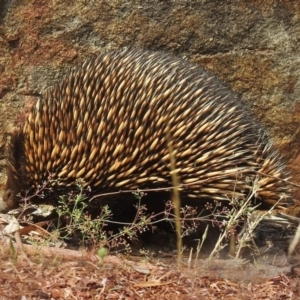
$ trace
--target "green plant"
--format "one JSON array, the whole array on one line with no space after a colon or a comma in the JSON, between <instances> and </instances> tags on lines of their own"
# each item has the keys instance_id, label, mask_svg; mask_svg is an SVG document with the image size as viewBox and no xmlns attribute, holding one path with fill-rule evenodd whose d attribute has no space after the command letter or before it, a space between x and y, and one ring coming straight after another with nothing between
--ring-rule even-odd
<instances>
[{"instance_id":1,"label":"green plant","mask_svg":"<svg viewBox=\"0 0 300 300\"><path fill-rule=\"evenodd\" d=\"M136 241L141 233L155 228L158 223L165 221L170 222L172 225L177 224L177 239L179 238L181 242L177 248L181 253L182 245L182 238L196 231L199 224L203 222L219 227L222 231L218 240L213 250L210 255L210 258L215 257L227 244L230 237L237 236L237 240L232 241L237 250L231 251L236 257L240 256L241 250L248 243L252 240L253 232L255 228L264 215L254 218L252 212L258 207L253 205L252 199L259 188L259 178L256 178L252 183L252 189L247 198L234 191L228 197L228 203L226 207L222 202L207 203L202 211L198 213L195 208L188 206L181 206L179 211L175 215L173 212L177 202L170 201L166 202L164 211L157 213L147 213L147 209L142 200L146 192L156 191L160 189L149 190L123 191L121 193L131 193L137 198L136 213L132 222L126 223L121 223L113 220L112 212L108 206L103 206L97 218L92 218L88 213L88 204L86 190L83 189L84 183L80 180L77 181L77 190L67 195L61 196L58 204L55 208L58 215L58 225L53 233L49 234L49 238L57 240L59 236L65 239L69 239L75 236L78 237L83 245L91 245L100 248L104 247L112 251L126 251L128 254L131 250L129 241ZM50 176L48 184L47 181L37 188L33 196L27 197L23 200L25 209L30 203L31 198L35 196L43 196L43 193L50 188L52 180ZM202 239L198 241L198 245L196 251L196 259L198 258L209 228L207 227ZM108 224L113 224L118 225L118 233L108 230ZM244 223L244 227L240 234L236 236L237 228L242 223ZM24 217L22 212L19 219Z\"/></svg>"},{"instance_id":2,"label":"green plant","mask_svg":"<svg viewBox=\"0 0 300 300\"><path fill-rule=\"evenodd\" d=\"M86 209L87 207L86 198L81 180L77 180L77 185L78 193L73 193L59 197L59 205L55 208L58 215L58 220L59 228L60 232L64 232L64 238L68 238L72 236L80 234L82 244L97 244L101 245L106 243L107 237L104 233L104 228L106 225L105 220L108 220L112 215L110 210L107 205L103 207L100 214L98 218L94 219L91 218ZM64 223L64 227L59 226Z\"/></svg>"}]
</instances>

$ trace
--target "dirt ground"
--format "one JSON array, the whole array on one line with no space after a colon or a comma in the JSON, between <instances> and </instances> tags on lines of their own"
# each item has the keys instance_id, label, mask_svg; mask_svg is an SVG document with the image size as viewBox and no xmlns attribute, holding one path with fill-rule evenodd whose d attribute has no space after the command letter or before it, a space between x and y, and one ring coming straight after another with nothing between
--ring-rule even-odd
<instances>
[{"instance_id":1,"label":"dirt ground","mask_svg":"<svg viewBox=\"0 0 300 300\"><path fill-rule=\"evenodd\" d=\"M31 246L19 241L13 245L3 234L0 249L0 299L136 299L233 299L268 299L273 300L300 299L299 271L297 265L292 266L287 260L285 248L286 242L275 244L269 249L261 250L261 255L244 259L214 259L210 260L200 255L200 259L193 259L189 262L189 253L184 254L181 267L176 264L176 251L153 251L153 255L130 254L106 255L102 261L95 255L96 250L88 252L81 250L64 249L57 247L45 247Z\"/></svg>"}]
</instances>

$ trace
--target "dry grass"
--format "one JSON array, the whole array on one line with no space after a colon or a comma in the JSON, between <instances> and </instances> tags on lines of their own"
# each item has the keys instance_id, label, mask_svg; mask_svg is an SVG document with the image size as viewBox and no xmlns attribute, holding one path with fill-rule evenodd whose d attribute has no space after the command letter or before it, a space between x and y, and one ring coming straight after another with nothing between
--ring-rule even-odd
<instances>
[{"instance_id":1,"label":"dry grass","mask_svg":"<svg viewBox=\"0 0 300 300\"><path fill-rule=\"evenodd\" d=\"M196 255L197 259L192 259L195 255L183 258L170 254L167 259L151 257L151 263L143 261L143 257L125 256L107 256L100 260L95 254L97 249L89 253L75 250L37 246L38 242L32 246L23 244L20 235L27 234L34 229L38 229L38 224L32 224L22 229L16 231L14 235L16 243L10 244L4 241L0 242L0 300L5 299L134 299L204 299L225 299L236 300L249 299L300 300L300 279L286 275L291 270L286 261L278 263L275 269L275 255L271 264L261 263L255 264L240 264L235 260L217 260L211 255L209 260L198 259L198 251ZM247 205L247 200L243 207L236 214L230 213L229 229L235 224ZM219 244L215 244L216 249L215 253L219 253ZM3 219L0 223L6 224L7 220ZM177 245L177 251L183 247ZM176 259L182 263L176 265ZM178 234L182 231L177 228ZM254 228L250 229L251 235ZM284 260L285 255L281 255ZM45 232L40 235L44 236Z\"/></svg>"},{"instance_id":2,"label":"dry grass","mask_svg":"<svg viewBox=\"0 0 300 300\"><path fill-rule=\"evenodd\" d=\"M209 275L203 275L201 266L191 270L183 266L179 270L176 266L176 257L173 263L164 264L157 259L150 263L142 262L142 258L115 256L107 256L101 265L96 255L77 251L43 247L39 249L35 246L26 246L24 252L18 251L17 259L11 259L12 255L7 243L1 242L0 265L0 291L1 299L204 299L232 299L270 299L274 300L295 299L300 299L299 279L283 275L258 283L244 283L220 278L212 269Z\"/></svg>"}]
</instances>

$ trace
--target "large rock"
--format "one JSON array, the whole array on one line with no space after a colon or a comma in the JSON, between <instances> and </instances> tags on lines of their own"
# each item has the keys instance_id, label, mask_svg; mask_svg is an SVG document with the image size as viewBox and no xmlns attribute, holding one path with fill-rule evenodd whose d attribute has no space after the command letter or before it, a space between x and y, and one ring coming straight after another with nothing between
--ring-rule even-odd
<instances>
[{"instance_id":1,"label":"large rock","mask_svg":"<svg viewBox=\"0 0 300 300\"><path fill-rule=\"evenodd\" d=\"M200 64L206 69L217 75L245 100L269 132L271 137L281 153L285 156L295 182L300 183L300 171L298 165L300 161L299 138L300 100L300 61L299 57L300 1L250 1L246 0L228 1L211 0L193 1L119 1L115 0L99 1L41 1L13 1L3 0L0 4L0 137L17 127L24 119L30 107L37 100L38 93L53 83L72 66L102 51L126 46L160 50L178 55Z\"/></svg>"}]
</instances>

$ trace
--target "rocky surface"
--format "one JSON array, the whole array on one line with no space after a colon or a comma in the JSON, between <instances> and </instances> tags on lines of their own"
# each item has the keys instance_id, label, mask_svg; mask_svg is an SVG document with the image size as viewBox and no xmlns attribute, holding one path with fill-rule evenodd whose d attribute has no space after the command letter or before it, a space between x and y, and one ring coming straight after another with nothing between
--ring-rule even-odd
<instances>
[{"instance_id":1,"label":"rocky surface","mask_svg":"<svg viewBox=\"0 0 300 300\"><path fill-rule=\"evenodd\" d=\"M300 60L299 56L300 24L300 4L299 0L265 1L231 0L174 1L144 0L121 1L117 0L91 1L2 0L0 4L0 141L4 134L13 130L21 123L30 107L36 100L39 93L54 82L71 67L102 51L124 47L139 47L172 53L197 63L218 76L245 100L261 122L268 130L275 144L287 160L294 182L300 183L300 169L298 165L300 158L299 142L300 96Z\"/></svg>"}]
</instances>

